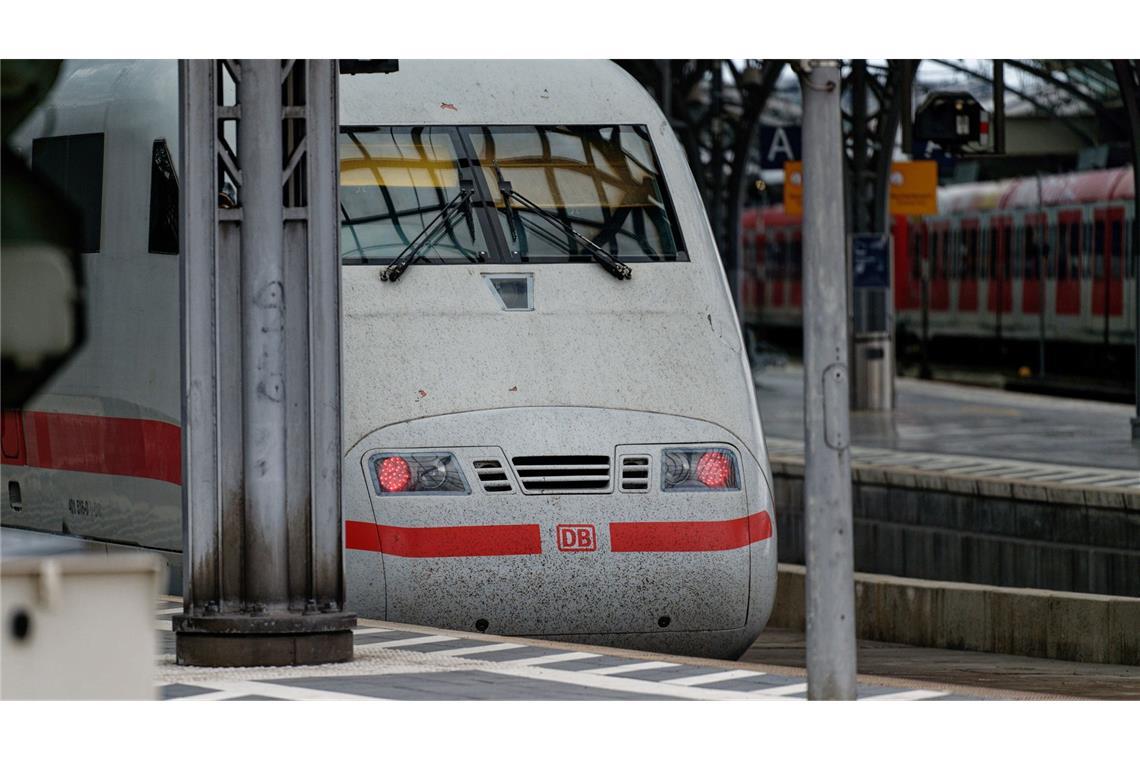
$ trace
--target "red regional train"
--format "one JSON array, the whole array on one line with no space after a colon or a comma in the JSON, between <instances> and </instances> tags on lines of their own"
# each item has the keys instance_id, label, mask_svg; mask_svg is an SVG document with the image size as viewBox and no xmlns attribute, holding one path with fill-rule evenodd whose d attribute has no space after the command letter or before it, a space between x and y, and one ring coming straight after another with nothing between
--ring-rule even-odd
<instances>
[{"instance_id":1,"label":"red regional train","mask_svg":"<svg viewBox=\"0 0 1140 760\"><path fill-rule=\"evenodd\" d=\"M894 249L893 288L896 332L902 341L921 335L924 305L928 313L929 338L1038 340L1043 327L1046 341L1105 345L1113 349L1132 346L1139 312L1135 294L1136 265L1131 259L1134 186L1132 167L958 185L939 189L937 216L891 218ZM801 318L802 237L800 217L786 214L781 206L750 209L743 215L742 308L746 328L799 328ZM923 268L930 279L924 300Z\"/></svg>"}]
</instances>

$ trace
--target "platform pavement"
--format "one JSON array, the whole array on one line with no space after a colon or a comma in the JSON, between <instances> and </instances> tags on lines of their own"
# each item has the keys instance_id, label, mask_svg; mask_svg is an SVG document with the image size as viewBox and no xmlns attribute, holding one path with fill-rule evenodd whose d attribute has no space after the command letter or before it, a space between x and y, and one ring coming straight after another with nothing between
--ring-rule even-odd
<instances>
[{"instance_id":1,"label":"platform pavement","mask_svg":"<svg viewBox=\"0 0 1140 760\"><path fill-rule=\"evenodd\" d=\"M174 662L174 636L170 627L171 616L183 608L168 598L158 608L156 626L159 632L158 696L165 700L568 700L802 700L806 699L806 674L803 669L673 656L608 648L448 631L362 619L354 631L355 659L347 663L287 668L207 668L178 666ZM916 700L937 701L975 699L996 694L860 677L856 698L868 700ZM1040 698L1033 695L1008 693L1005 698Z\"/></svg>"},{"instance_id":2,"label":"platform pavement","mask_svg":"<svg viewBox=\"0 0 1140 760\"><path fill-rule=\"evenodd\" d=\"M896 408L894 412L851 412L851 438L853 445L905 451L1009 459L1058 464L1140 471L1140 442L1131 441L1130 420L1136 410L1128 405L1042 396L902 377L896 379ZM801 367L769 367L754 373L757 398L766 436L803 440L803 376Z\"/></svg>"}]
</instances>

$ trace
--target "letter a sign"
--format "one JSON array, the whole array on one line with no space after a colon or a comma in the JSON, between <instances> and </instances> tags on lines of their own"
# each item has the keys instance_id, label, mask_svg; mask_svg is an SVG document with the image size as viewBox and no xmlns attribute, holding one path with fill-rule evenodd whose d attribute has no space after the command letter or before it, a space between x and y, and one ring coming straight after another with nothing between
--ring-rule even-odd
<instances>
[{"instance_id":1,"label":"letter a sign","mask_svg":"<svg viewBox=\"0 0 1140 760\"><path fill-rule=\"evenodd\" d=\"M801 157L801 128L797 126L762 126L760 128L760 165L762 169L782 169L787 161L798 161Z\"/></svg>"}]
</instances>

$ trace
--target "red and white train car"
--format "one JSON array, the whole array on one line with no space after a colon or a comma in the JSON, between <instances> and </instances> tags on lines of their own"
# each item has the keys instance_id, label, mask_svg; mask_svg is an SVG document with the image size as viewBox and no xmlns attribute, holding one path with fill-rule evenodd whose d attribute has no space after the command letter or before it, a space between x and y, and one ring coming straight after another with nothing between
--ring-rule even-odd
<instances>
[{"instance_id":1,"label":"red and white train car","mask_svg":"<svg viewBox=\"0 0 1140 760\"><path fill-rule=\"evenodd\" d=\"M939 191L939 214L927 217L892 217L891 232L894 239L894 304L897 331L919 335L922 329L924 261L930 277L926 300L930 337L1038 339L1043 308L1046 340L1129 346L1135 338L1138 305L1135 300L1135 264L1130 260L1134 188L1131 166L1112 169L958 185ZM743 217L744 263L741 290L745 323L751 326L790 327L801 324L802 237L800 219L777 206L748 210Z\"/></svg>"}]
</instances>

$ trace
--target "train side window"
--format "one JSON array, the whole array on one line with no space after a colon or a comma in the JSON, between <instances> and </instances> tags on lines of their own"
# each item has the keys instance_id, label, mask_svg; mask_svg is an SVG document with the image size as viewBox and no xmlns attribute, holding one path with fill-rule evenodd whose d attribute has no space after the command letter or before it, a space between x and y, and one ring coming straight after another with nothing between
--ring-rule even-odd
<instances>
[{"instance_id":1,"label":"train side window","mask_svg":"<svg viewBox=\"0 0 1140 760\"><path fill-rule=\"evenodd\" d=\"M150 178L148 249L149 253L178 255L179 249L179 189L172 159L165 139L157 139L153 142Z\"/></svg>"},{"instance_id":2,"label":"train side window","mask_svg":"<svg viewBox=\"0 0 1140 760\"><path fill-rule=\"evenodd\" d=\"M996 226L991 225L989 228L988 243L988 248L985 259L987 275L990 280L996 280L998 277L998 238L999 232Z\"/></svg>"},{"instance_id":3,"label":"train side window","mask_svg":"<svg viewBox=\"0 0 1140 760\"><path fill-rule=\"evenodd\" d=\"M1036 280L1038 277L1037 243L1035 237L1035 230L1032 225L1026 224L1022 226L1022 243L1023 269L1022 267L1023 278L1027 280Z\"/></svg>"},{"instance_id":4,"label":"train side window","mask_svg":"<svg viewBox=\"0 0 1140 760\"><path fill-rule=\"evenodd\" d=\"M39 138L33 141L33 168L49 179L75 207L79 213L82 225L80 240L82 253L94 253L100 249L104 152L104 133L91 133Z\"/></svg>"},{"instance_id":5,"label":"train side window","mask_svg":"<svg viewBox=\"0 0 1140 760\"><path fill-rule=\"evenodd\" d=\"M1123 251L1123 226L1120 220L1115 219L1110 222L1110 250L1109 254L1112 278L1120 278L1122 273Z\"/></svg>"},{"instance_id":6,"label":"train side window","mask_svg":"<svg viewBox=\"0 0 1140 760\"><path fill-rule=\"evenodd\" d=\"M961 279L976 279L978 274L978 230L974 228L963 230L962 235L963 244L962 247L962 259L960 263L960 271Z\"/></svg>"}]
</instances>

